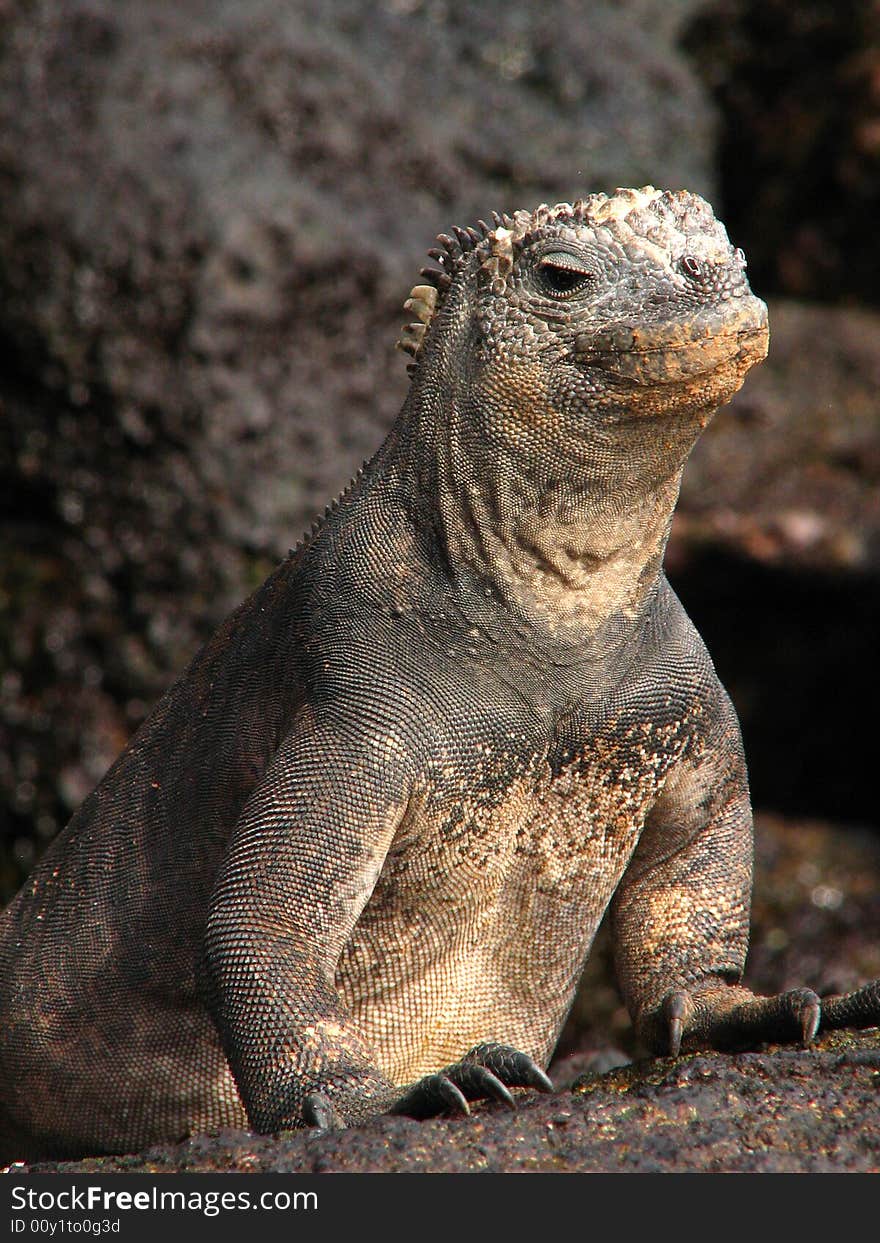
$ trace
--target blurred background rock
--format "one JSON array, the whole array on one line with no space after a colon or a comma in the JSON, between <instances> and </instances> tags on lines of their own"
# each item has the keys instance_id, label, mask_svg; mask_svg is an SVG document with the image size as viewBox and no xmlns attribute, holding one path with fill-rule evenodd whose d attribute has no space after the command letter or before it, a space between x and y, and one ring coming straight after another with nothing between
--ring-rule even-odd
<instances>
[{"instance_id":1,"label":"blurred background rock","mask_svg":"<svg viewBox=\"0 0 880 1243\"><path fill-rule=\"evenodd\" d=\"M377 445L406 392L403 358L393 350L403 302L436 232L499 211L644 182L706 194L749 257L754 289L771 301L772 356L707 433L689 468L669 554L670 576L707 641L742 716L762 834L762 858L777 871L787 863L810 947L845 925L851 971L867 970L880 925L871 835L834 833L825 823L876 826L873 704L880 590L880 12L873 0L628 0L624 2L475 0L0 0L0 497L4 533L0 576L0 895L8 896L214 625L264 576ZM755 968L766 987L813 962L790 959L786 915L759 898ZM842 986L840 956L832 956L813 985ZM851 873L802 872L813 855Z\"/></svg>"}]
</instances>

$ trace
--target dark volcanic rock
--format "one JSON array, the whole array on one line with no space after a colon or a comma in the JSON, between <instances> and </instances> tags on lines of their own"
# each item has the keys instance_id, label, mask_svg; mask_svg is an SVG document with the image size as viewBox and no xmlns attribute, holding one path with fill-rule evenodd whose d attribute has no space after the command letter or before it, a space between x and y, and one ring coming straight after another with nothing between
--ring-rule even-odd
<instances>
[{"instance_id":1,"label":"dark volcanic rock","mask_svg":"<svg viewBox=\"0 0 880 1243\"><path fill-rule=\"evenodd\" d=\"M771 343L767 360L749 376L743 391L716 417L687 466L667 559L672 571L680 571L704 547L724 548L759 564L792 570L880 576L880 313L824 308L783 301L770 301Z\"/></svg>"},{"instance_id":2,"label":"dark volcanic rock","mask_svg":"<svg viewBox=\"0 0 880 1243\"><path fill-rule=\"evenodd\" d=\"M823 1041L817 1051L781 1050L732 1056L698 1055L642 1063L583 1081L574 1093L559 1093L551 1097L521 1096L515 1114L500 1107L479 1107L470 1119L419 1121L385 1118L356 1130L330 1134L288 1133L274 1140L232 1130L137 1156L31 1166L32 1172L104 1173L217 1171L322 1173L343 1172L815 1172L880 1170L880 1050L877 1031Z\"/></svg>"},{"instance_id":3,"label":"dark volcanic rock","mask_svg":"<svg viewBox=\"0 0 880 1243\"><path fill-rule=\"evenodd\" d=\"M774 293L830 301L852 298L876 306L880 297L876 274L880 265L880 240L876 229L866 224L880 213L880 7L872 0L718 0L705 6L686 39L719 107L722 119L719 157L722 195L727 219L750 258L757 285Z\"/></svg>"}]
</instances>

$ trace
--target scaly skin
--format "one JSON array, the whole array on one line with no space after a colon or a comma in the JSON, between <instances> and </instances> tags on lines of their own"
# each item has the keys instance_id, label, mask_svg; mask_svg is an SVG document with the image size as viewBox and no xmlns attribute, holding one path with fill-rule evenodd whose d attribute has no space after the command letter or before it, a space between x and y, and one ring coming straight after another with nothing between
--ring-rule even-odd
<instances>
[{"instance_id":1,"label":"scaly skin","mask_svg":"<svg viewBox=\"0 0 880 1243\"><path fill-rule=\"evenodd\" d=\"M512 1086L550 1087L544 1073L599 921L611 903L619 979L638 1030L656 1051L812 1036L820 1005L809 990L759 999L738 985L746 955L752 854L749 800L738 722L703 645L662 574L662 558L684 461L715 409L729 399L768 349L767 308L749 292L742 258L700 198L645 189L510 216L447 240L407 303L415 318L401 344L415 357L410 395L385 444L315 532L221 628L165 697L3 914L0 935L0 1136L5 1157L129 1150L215 1126L347 1125L385 1110L425 1116L484 1095L510 1104ZM878 1020L876 985L827 1007L832 1024Z\"/></svg>"}]
</instances>

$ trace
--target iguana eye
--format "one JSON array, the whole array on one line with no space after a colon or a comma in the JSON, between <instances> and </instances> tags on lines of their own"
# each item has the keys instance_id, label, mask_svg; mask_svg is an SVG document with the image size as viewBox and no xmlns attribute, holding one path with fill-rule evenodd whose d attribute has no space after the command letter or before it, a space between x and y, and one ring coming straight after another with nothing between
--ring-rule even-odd
<instances>
[{"instance_id":1,"label":"iguana eye","mask_svg":"<svg viewBox=\"0 0 880 1243\"><path fill-rule=\"evenodd\" d=\"M593 273L579 265L575 257L564 253L545 255L538 265L537 271L539 280L545 292L556 298L563 298L581 290L593 280Z\"/></svg>"}]
</instances>

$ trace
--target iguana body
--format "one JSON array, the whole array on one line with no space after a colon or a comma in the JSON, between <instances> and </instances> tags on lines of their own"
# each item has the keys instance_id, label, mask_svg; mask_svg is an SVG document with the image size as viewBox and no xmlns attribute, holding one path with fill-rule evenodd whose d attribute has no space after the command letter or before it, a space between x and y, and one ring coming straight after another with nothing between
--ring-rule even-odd
<instances>
[{"instance_id":1,"label":"iguana body","mask_svg":"<svg viewBox=\"0 0 880 1243\"><path fill-rule=\"evenodd\" d=\"M452 238L408 303L418 317L403 343L417 356L410 395L384 446L313 534L222 627L160 704L4 913L0 941L0 1150L5 1157L126 1150L220 1125L284 1126L351 1123L387 1109L426 1114L474 1095L506 1096L504 1083L539 1086L588 950L611 900L620 985L643 1037L656 1048L813 1034L819 1002L808 990L759 1000L737 985L746 958L752 826L738 723L702 643L661 573L662 557L683 464L705 423L767 351L766 307L748 291L743 260L701 199L644 189L521 214ZM831 1005L831 1022L876 1020L876 994L866 990Z\"/></svg>"}]
</instances>

